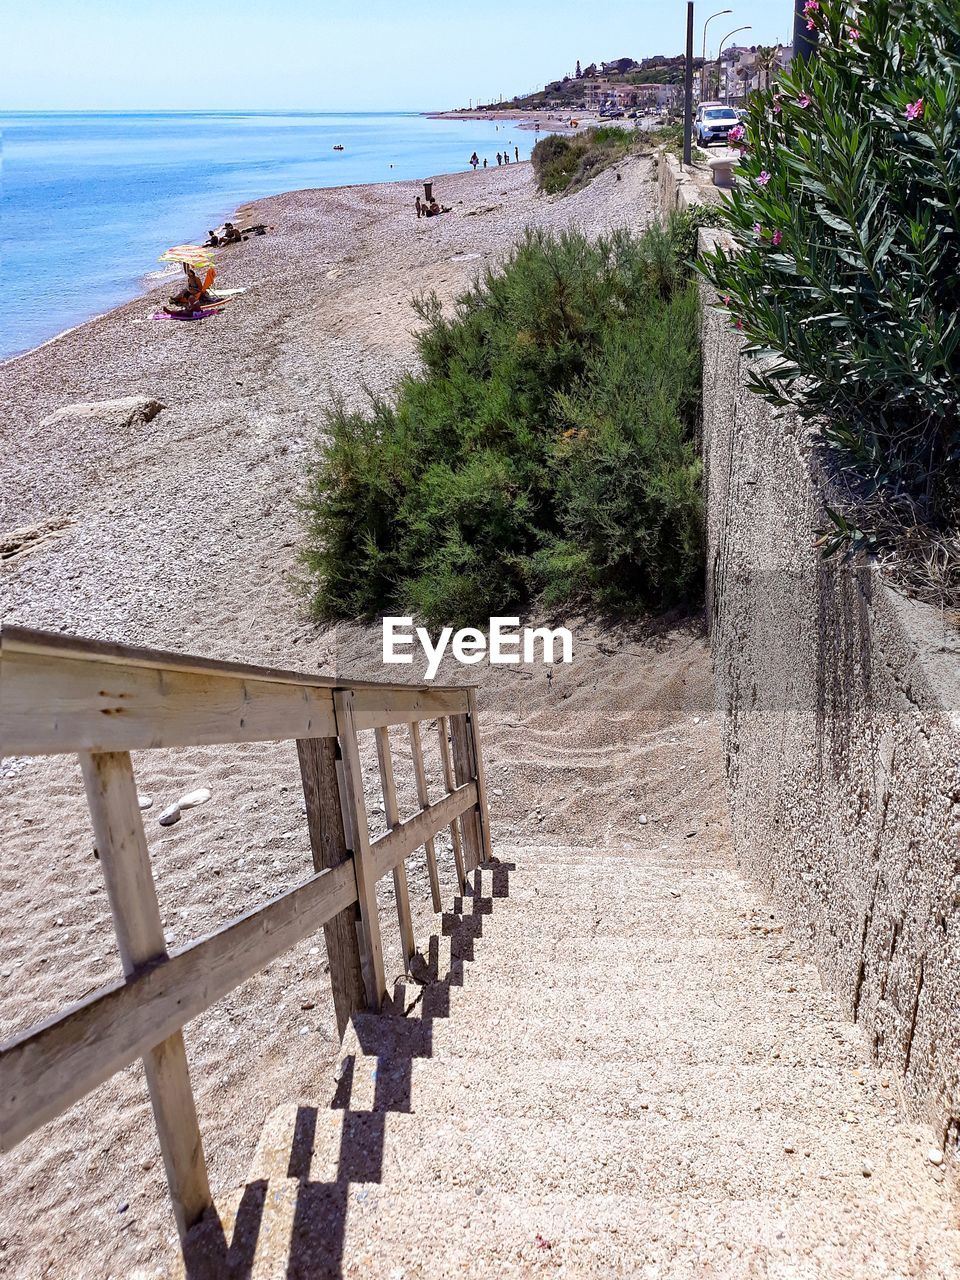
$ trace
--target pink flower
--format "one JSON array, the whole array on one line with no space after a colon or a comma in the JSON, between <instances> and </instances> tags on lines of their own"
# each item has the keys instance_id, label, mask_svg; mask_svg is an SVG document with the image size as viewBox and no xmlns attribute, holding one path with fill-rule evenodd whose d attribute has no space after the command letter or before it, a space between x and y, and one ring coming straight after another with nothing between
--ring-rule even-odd
<instances>
[{"instance_id":1,"label":"pink flower","mask_svg":"<svg viewBox=\"0 0 960 1280\"><path fill-rule=\"evenodd\" d=\"M783 234L781 230L778 229L773 232L772 239L772 245L777 248L781 245L783 238Z\"/></svg>"},{"instance_id":2,"label":"pink flower","mask_svg":"<svg viewBox=\"0 0 960 1280\"><path fill-rule=\"evenodd\" d=\"M732 299L730 295L724 295L722 298L723 306L728 307L731 305Z\"/></svg>"},{"instance_id":3,"label":"pink flower","mask_svg":"<svg viewBox=\"0 0 960 1280\"><path fill-rule=\"evenodd\" d=\"M745 138L746 134L745 130L742 125L737 125L728 133L728 142L735 144L741 141Z\"/></svg>"},{"instance_id":4,"label":"pink flower","mask_svg":"<svg viewBox=\"0 0 960 1280\"><path fill-rule=\"evenodd\" d=\"M771 180L771 175L768 171L763 170L756 179L757 185L765 188Z\"/></svg>"},{"instance_id":5,"label":"pink flower","mask_svg":"<svg viewBox=\"0 0 960 1280\"><path fill-rule=\"evenodd\" d=\"M744 327L743 319L739 318L735 320L734 325L735 328L742 331Z\"/></svg>"},{"instance_id":6,"label":"pink flower","mask_svg":"<svg viewBox=\"0 0 960 1280\"><path fill-rule=\"evenodd\" d=\"M763 228L761 222L755 222L753 229L755 235L759 237L763 235Z\"/></svg>"},{"instance_id":7,"label":"pink flower","mask_svg":"<svg viewBox=\"0 0 960 1280\"><path fill-rule=\"evenodd\" d=\"M907 121L914 121L923 118L925 110L924 98L920 98L914 103L909 104L906 110L905 114Z\"/></svg>"},{"instance_id":8,"label":"pink flower","mask_svg":"<svg viewBox=\"0 0 960 1280\"><path fill-rule=\"evenodd\" d=\"M812 15L817 12L820 8L819 0L806 0L803 9L803 16L811 20L812 20Z\"/></svg>"},{"instance_id":9,"label":"pink flower","mask_svg":"<svg viewBox=\"0 0 960 1280\"><path fill-rule=\"evenodd\" d=\"M854 42L860 40L860 31L853 27L849 27L847 33L850 40Z\"/></svg>"},{"instance_id":10,"label":"pink flower","mask_svg":"<svg viewBox=\"0 0 960 1280\"><path fill-rule=\"evenodd\" d=\"M797 104L803 109L808 108L811 104L811 98L806 93L802 93L797 100Z\"/></svg>"},{"instance_id":11,"label":"pink flower","mask_svg":"<svg viewBox=\"0 0 960 1280\"><path fill-rule=\"evenodd\" d=\"M775 114L779 114L782 110L782 98L778 95L774 95L772 102L772 109Z\"/></svg>"}]
</instances>

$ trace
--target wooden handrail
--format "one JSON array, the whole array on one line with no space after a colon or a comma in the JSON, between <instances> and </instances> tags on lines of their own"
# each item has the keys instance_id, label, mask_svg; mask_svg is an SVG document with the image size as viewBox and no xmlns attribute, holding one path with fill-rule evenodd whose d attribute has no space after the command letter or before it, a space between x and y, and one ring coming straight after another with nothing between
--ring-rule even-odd
<instances>
[{"instance_id":1,"label":"wooden handrail","mask_svg":"<svg viewBox=\"0 0 960 1280\"><path fill-rule=\"evenodd\" d=\"M353 863L347 862L337 868L323 872L202 939L144 966L129 978L106 986L64 1011L3 1045L0 1055L0 1151L4 1152L184 1025L357 900Z\"/></svg>"},{"instance_id":2,"label":"wooden handrail","mask_svg":"<svg viewBox=\"0 0 960 1280\"><path fill-rule=\"evenodd\" d=\"M492 852L474 688L345 682L302 673L94 641L6 626L0 632L0 755L79 753L125 977L0 1046L0 1150L6 1151L136 1058L143 1057L178 1230L182 1238L211 1201L182 1034L183 1025L309 935L324 928L338 1024L341 1034L351 1013L366 1006L379 1007L387 990L376 896L377 881L393 872L405 959L415 949L404 860L424 846L435 912L441 907L434 837L450 829L458 883ZM131 760L131 750L296 739L300 759L315 874L294 888L171 954L166 950ZM370 840L358 734L375 729L388 833ZM419 812L401 822L394 780L390 726L408 725ZM431 803L424 767L419 723L437 720L445 795Z\"/></svg>"},{"instance_id":3,"label":"wooden handrail","mask_svg":"<svg viewBox=\"0 0 960 1280\"><path fill-rule=\"evenodd\" d=\"M220 663L158 652L4 627L0 633L0 756L117 751L337 736L333 689L348 687L356 692L355 718L357 730L434 718L467 710L468 689L345 682L230 663Z\"/></svg>"}]
</instances>

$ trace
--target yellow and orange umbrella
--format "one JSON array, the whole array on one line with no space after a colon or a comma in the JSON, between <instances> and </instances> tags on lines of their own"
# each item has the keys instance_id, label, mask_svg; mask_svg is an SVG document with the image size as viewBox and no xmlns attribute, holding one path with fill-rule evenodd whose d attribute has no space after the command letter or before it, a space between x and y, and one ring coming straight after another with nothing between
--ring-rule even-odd
<instances>
[{"instance_id":1,"label":"yellow and orange umbrella","mask_svg":"<svg viewBox=\"0 0 960 1280\"><path fill-rule=\"evenodd\" d=\"M172 247L162 254L159 260L179 263L200 268L209 268L213 266L214 260L211 249L199 246L185 244Z\"/></svg>"}]
</instances>

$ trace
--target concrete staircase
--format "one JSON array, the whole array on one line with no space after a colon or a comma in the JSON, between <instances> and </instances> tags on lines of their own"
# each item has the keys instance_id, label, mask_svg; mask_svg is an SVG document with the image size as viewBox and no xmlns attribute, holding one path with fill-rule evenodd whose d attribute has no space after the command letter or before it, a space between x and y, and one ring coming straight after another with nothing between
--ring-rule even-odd
<instances>
[{"instance_id":1,"label":"concrete staircase","mask_svg":"<svg viewBox=\"0 0 960 1280\"><path fill-rule=\"evenodd\" d=\"M329 1095L278 1108L263 1131L245 1186L217 1199L220 1221L204 1223L190 1239L187 1276L319 1280L323 1277L731 1277L960 1277L960 1232L943 1170L931 1161L931 1133L904 1123L894 1085L867 1066L857 1032L844 1022L763 901L722 854L680 838L657 847L611 850L556 848L501 850L499 864L481 868L401 983L389 1015L355 1017Z\"/></svg>"}]
</instances>

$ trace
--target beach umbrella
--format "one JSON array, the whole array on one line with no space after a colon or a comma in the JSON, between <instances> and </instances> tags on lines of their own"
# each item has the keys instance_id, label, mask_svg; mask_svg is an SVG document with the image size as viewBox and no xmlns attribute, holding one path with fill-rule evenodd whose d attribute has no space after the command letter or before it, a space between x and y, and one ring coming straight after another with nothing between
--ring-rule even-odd
<instances>
[{"instance_id":1,"label":"beach umbrella","mask_svg":"<svg viewBox=\"0 0 960 1280\"><path fill-rule=\"evenodd\" d=\"M172 247L162 254L159 260L179 263L197 267L208 268L213 266L214 260L212 252L209 248L186 244Z\"/></svg>"}]
</instances>

